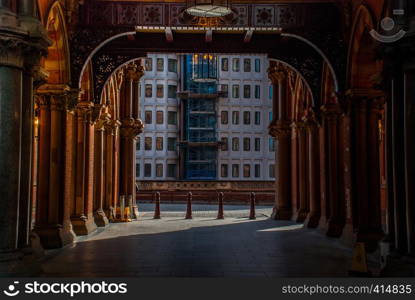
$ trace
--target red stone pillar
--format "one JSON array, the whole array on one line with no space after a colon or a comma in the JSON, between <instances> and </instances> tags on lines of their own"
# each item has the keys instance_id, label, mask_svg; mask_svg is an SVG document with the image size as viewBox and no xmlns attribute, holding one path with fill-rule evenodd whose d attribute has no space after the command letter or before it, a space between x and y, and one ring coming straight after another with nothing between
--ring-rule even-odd
<instances>
[{"instance_id":1,"label":"red stone pillar","mask_svg":"<svg viewBox=\"0 0 415 300\"><path fill-rule=\"evenodd\" d=\"M73 242L74 236L71 226L68 226L68 208L65 202L64 191L64 181L65 175L64 171L65 153L64 148L65 146L64 141L66 121L67 96L64 87L46 86L40 93L38 99L38 105L40 110L39 119L39 145L38 172L37 207L36 222L34 231L39 237L43 247L47 249L64 247L63 246Z\"/></svg>"},{"instance_id":2,"label":"red stone pillar","mask_svg":"<svg viewBox=\"0 0 415 300\"><path fill-rule=\"evenodd\" d=\"M108 223L108 219L104 211L105 187L105 170L104 161L105 153L104 155L105 143L105 124L109 122L109 116L105 114L100 117L95 126L95 167L95 179L94 183L95 187L94 212L95 223L100 227L105 227Z\"/></svg>"},{"instance_id":3,"label":"red stone pillar","mask_svg":"<svg viewBox=\"0 0 415 300\"><path fill-rule=\"evenodd\" d=\"M139 80L144 74L144 68L133 63L128 66L125 71L125 80L123 80L120 91L121 98L120 100L122 108L121 111L121 155L121 186L120 195L125 196L126 204L131 205L132 213L132 218L138 218L138 209L136 201L136 176L135 172L136 158L136 146L137 136L141 133L144 126L138 115L139 99Z\"/></svg>"},{"instance_id":4,"label":"red stone pillar","mask_svg":"<svg viewBox=\"0 0 415 300\"><path fill-rule=\"evenodd\" d=\"M380 170L380 158L379 149L380 145L379 132L379 123L383 106L383 99L378 92L364 91L354 91L354 95L351 97L354 126L353 135L353 153L355 157L354 171L353 175L355 184L354 199L355 211L358 215L354 218L357 231L357 240L365 243L368 251L376 250L378 241L384 236L381 223Z\"/></svg>"},{"instance_id":5,"label":"red stone pillar","mask_svg":"<svg viewBox=\"0 0 415 300\"><path fill-rule=\"evenodd\" d=\"M289 114L288 95L287 90L289 89L288 78L288 70L280 64L272 61L270 67L268 70L268 74L274 86L273 103L273 110L275 113L274 119L269 127L269 132L271 136L275 137L276 145L276 164L275 168L276 192L276 201L272 217L274 219L283 220L287 220L291 219L292 213L290 191L291 186L290 177L290 171L291 167L290 163L291 141L291 132Z\"/></svg>"},{"instance_id":6,"label":"red stone pillar","mask_svg":"<svg viewBox=\"0 0 415 300\"><path fill-rule=\"evenodd\" d=\"M328 199L330 211L330 218L328 221L328 228L327 235L333 237L340 237L343 231L343 228L345 224L345 206L340 195L340 186L339 147L339 118L341 110L337 103L330 103L325 105L321 108L324 115L324 124L326 131L326 154L327 170L326 179L328 194Z\"/></svg>"},{"instance_id":7,"label":"red stone pillar","mask_svg":"<svg viewBox=\"0 0 415 300\"><path fill-rule=\"evenodd\" d=\"M308 200L310 207L310 212L306 220L305 225L309 228L315 228L319 225L319 221L321 216L320 184L320 177L319 170L320 166L319 151L319 134L318 127L317 123L314 118L306 118L307 142L307 149L308 171L307 177L308 191Z\"/></svg>"},{"instance_id":8,"label":"red stone pillar","mask_svg":"<svg viewBox=\"0 0 415 300\"><path fill-rule=\"evenodd\" d=\"M88 101L78 102L77 109L77 138L76 161L76 176L75 199L75 204L74 215L71 216L72 225L74 230L77 235L86 235L96 230L96 225L94 221L92 209L92 194L90 185L93 185L93 171L91 167L93 168L93 157L91 157L91 150L93 150L93 132L92 117L93 103Z\"/></svg>"},{"instance_id":9,"label":"red stone pillar","mask_svg":"<svg viewBox=\"0 0 415 300\"><path fill-rule=\"evenodd\" d=\"M307 181L308 177L307 168L307 134L305 125L302 121L297 123L298 137L298 196L298 200L299 208L297 214L296 222L300 223L305 221L309 212L308 195Z\"/></svg>"},{"instance_id":10,"label":"red stone pillar","mask_svg":"<svg viewBox=\"0 0 415 300\"><path fill-rule=\"evenodd\" d=\"M290 126L291 127L290 148L291 149L290 156L290 169L291 167L290 173L291 179L290 177L291 187L290 191L291 193L291 209L292 215L291 219L296 222L300 206L299 201L299 147L298 130L297 123L293 122Z\"/></svg>"}]
</instances>

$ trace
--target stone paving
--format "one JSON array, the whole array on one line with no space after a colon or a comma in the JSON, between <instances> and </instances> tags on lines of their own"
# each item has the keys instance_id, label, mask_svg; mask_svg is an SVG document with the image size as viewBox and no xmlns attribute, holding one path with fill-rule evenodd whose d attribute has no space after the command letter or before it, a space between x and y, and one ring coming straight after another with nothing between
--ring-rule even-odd
<instances>
[{"instance_id":1,"label":"stone paving","mask_svg":"<svg viewBox=\"0 0 415 300\"><path fill-rule=\"evenodd\" d=\"M164 217L160 220L154 220L143 211L142 217L137 222L112 224L104 230L100 229L92 236L80 238L76 244L54 253L42 265L44 277L255 277L346 277L352 253L350 249L341 245L337 239L330 239L315 230L304 229L301 224L285 221L274 221L263 215L259 215L256 220L249 220L245 217L229 217L224 220L217 220L213 217L196 217L192 220L185 220L181 217ZM209 206L199 210L210 211ZM234 206L234 212L240 211Z\"/></svg>"}]
</instances>

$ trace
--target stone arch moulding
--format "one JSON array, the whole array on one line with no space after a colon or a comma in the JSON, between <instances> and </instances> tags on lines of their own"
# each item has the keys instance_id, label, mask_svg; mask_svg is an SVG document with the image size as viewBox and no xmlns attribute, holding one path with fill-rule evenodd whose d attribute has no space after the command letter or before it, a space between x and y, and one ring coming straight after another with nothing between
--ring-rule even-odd
<instances>
[{"instance_id":1,"label":"stone arch moulding","mask_svg":"<svg viewBox=\"0 0 415 300\"><path fill-rule=\"evenodd\" d=\"M347 88L351 89L358 88L373 88L370 80L374 80L373 76L368 76L378 73L375 71L382 69L371 55L373 54L371 50L378 44L371 36L368 31L372 28L375 28L375 18L368 8L364 5L361 5L357 10L355 19L354 20L351 33L353 39L349 46L348 52L347 75ZM366 70L367 74L361 74L362 70Z\"/></svg>"},{"instance_id":2,"label":"stone arch moulding","mask_svg":"<svg viewBox=\"0 0 415 300\"><path fill-rule=\"evenodd\" d=\"M69 85L71 80L70 55L66 25L63 9L60 3L56 1L51 6L45 21L48 35L52 42L48 49L48 56L44 58L42 64L44 68L48 73L47 84L56 84Z\"/></svg>"},{"instance_id":3,"label":"stone arch moulding","mask_svg":"<svg viewBox=\"0 0 415 300\"><path fill-rule=\"evenodd\" d=\"M319 106L318 98L320 94L321 86L321 70L326 58L321 56L320 52L303 41L290 36L282 36L281 38L286 45L283 47L278 47L278 40L274 43L270 43L269 51L262 51L262 53L267 53L270 59L276 59L284 62L291 66L303 75L312 92L315 106ZM153 51L150 49L146 49L144 45L136 41L138 47L130 46L129 52L124 50L122 53L111 52L111 42L119 45L123 40L128 40L128 46L134 42L125 38L133 34L136 40L135 32L126 32L128 33L119 34L111 38L100 44L101 49L96 49L91 53L89 62L92 62L94 75L94 92L95 96L94 101L99 102L103 87L110 75L121 65L137 57L146 56L147 51ZM159 47L165 47L163 51L187 53L191 53L188 49L174 48L162 45ZM303 51L298 51L298 55L293 55L291 49L306 49ZM221 52L221 49L214 49L216 53L228 53L226 52ZM251 48L251 52L258 52L257 48ZM243 48L234 48L234 53L239 53L237 49L243 49ZM333 78L337 78L336 73L333 73ZM203 50L198 49L194 51L202 51ZM159 48L156 52L161 52ZM85 69L84 65L81 69Z\"/></svg>"},{"instance_id":4,"label":"stone arch moulding","mask_svg":"<svg viewBox=\"0 0 415 300\"><path fill-rule=\"evenodd\" d=\"M305 78L301 72L296 68L288 63L287 62L272 58L269 59L272 61L274 61L282 64L293 70L301 79L303 81L311 95L311 100L314 108L315 107L316 109L317 105L317 101L312 92L311 92L312 90L309 83Z\"/></svg>"}]
</instances>

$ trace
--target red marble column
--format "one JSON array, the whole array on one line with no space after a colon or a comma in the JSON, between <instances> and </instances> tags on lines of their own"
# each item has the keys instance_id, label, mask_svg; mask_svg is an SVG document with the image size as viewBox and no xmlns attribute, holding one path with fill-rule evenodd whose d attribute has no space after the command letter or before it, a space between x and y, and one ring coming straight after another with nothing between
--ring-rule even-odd
<instances>
[{"instance_id":1,"label":"red marble column","mask_svg":"<svg viewBox=\"0 0 415 300\"><path fill-rule=\"evenodd\" d=\"M64 139L66 127L67 97L65 89L58 89L59 87L48 86L37 99L41 99L38 104L40 111L39 120L40 124L39 141L39 145L40 149L39 154L38 170L37 209L36 223L34 231L39 237L43 247L47 249L62 247L74 241L74 234L70 225L68 227L68 208L65 202L64 191L64 182L65 172L64 168L65 158L65 146Z\"/></svg>"},{"instance_id":2,"label":"red marble column","mask_svg":"<svg viewBox=\"0 0 415 300\"><path fill-rule=\"evenodd\" d=\"M106 142L105 137L105 124L109 122L109 116L104 114L100 118L95 125L95 169L94 184L95 188L94 203L94 213L95 223L100 227L105 227L109 223L106 215L104 211L105 187L105 164L104 166L105 156L104 151Z\"/></svg>"},{"instance_id":3,"label":"red marble column","mask_svg":"<svg viewBox=\"0 0 415 300\"><path fill-rule=\"evenodd\" d=\"M319 134L317 122L312 118L306 118L307 142L307 149L308 171L307 177L308 189L308 200L310 207L310 212L304 224L309 228L316 228L319 224L321 213L320 185L320 178L319 169L320 165L319 152Z\"/></svg>"},{"instance_id":4,"label":"red marble column","mask_svg":"<svg viewBox=\"0 0 415 300\"><path fill-rule=\"evenodd\" d=\"M340 108L338 104L335 103L331 104L326 104L322 109L324 116L324 123L326 130L326 154L327 170L326 179L328 194L328 199L330 211L330 218L328 221L328 228L327 235L333 237L340 237L343 231L343 228L345 224L345 206L340 195L340 189L339 144L339 124Z\"/></svg>"},{"instance_id":5,"label":"red marble column","mask_svg":"<svg viewBox=\"0 0 415 300\"><path fill-rule=\"evenodd\" d=\"M354 146L353 152L355 157L354 172L353 176L355 185L354 200L355 207L354 212L358 215L355 219L355 224L357 231L357 240L365 243L368 251L372 251L376 249L379 241L384 235L381 222L380 171L380 158L379 149L380 145L379 132L379 123L383 106L383 99L378 92L364 91L355 91L350 101L352 101L354 126L353 136Z\"/></svg>"},{"instance_id":6,"label":"red marble column","mask_svg":"<svg viewBox=\"0 0 415 300\"><path fill-rule=\"evenodd\" d=\"M289 114L288 92L289 86L287 78L288 74L288 70L282 65L272 61L270 67L268 70L268 74L273 84L274 89L273 98L273 110L275 113L274 119L269 127L269 131L271 136L275 137L276 145L276 164L275 168L276 192L276 201L272 216L273 219L282 220L287 220L291 219L292 213L290 187L291 189L291 175L290 171L291 167L290 163L291 141L291 132Z\"/></svg>"},{"instance_id":7,"label":"red marble column","mask_svg":"<svg viewBox=\"0 0 415 300\"><path fill-rule=\"evenodd\" d=\"M75 198L75 202L74 213L71 217L73 228L77 235L86 235L96 230L96 225L94 221L92 209L92 194L90 185L92 185L91 181L93 174L91 168L93 165L93 159L90 155L93 148L93 136L91 139L91 132L93 135L93 124L91 127L93 103L88 101L78 102L77 109L77 137L76 160L76 175ZM90 161L91 158L92 164Z\"/></svg>"},{"instance_id":8,"label":"red marble column","mask_svg":"<svg viewBox=\"0 0 415 300\"><path fill-rule=\"evenodd\" d=\"M309 212L308 196L307 179L308 181L307 162L307 136L305 124L302 122L297 122L298 138L298 202L299 206L298 208L297 217L295 221L300 223L305 221Z\"/></svg>"},{"instance_id":9,"label":"red marble column","mask_svg":"<svg viewBox=\"0 0 415 300\"><path fill-rule=\"evenodd\" d=\"M120 195L125 197L126 205L131 205L132 218L138 218L138 208L136 202L136 176L135 172L136 158L136 145L137 137L142 131L144 127L142 122L139 118L138 112L139 102L139 80L144 74L144 68L135 64L131 64L126 68L125 77L122 84L120 92L121 96L121 106L123 107L121 110L121 153L121 176Z\"/></svg>"},{"instance_id":10,"label":"red marble column","mask_svg":"<svg viewBox=\"0 0 415 300\"><path fill-rule=\"evenodd\" d=\"M291 191L291 207L292 215L291 219L296 222L300 206L299 201L299 150L298 129L297 124L298 123L294 122L290 125L291 129L291 140L290 145L291 143L290 161Z\"/></svg>"}]
</instances>

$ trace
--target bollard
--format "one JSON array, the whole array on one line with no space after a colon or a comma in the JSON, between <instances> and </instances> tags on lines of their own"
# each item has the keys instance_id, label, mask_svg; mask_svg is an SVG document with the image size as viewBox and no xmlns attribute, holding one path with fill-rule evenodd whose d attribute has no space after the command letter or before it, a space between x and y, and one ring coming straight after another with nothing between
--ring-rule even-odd
<instances>
[{"instance_id":1,"label":"bollard","mask_svg":"<svg viewBox=\"0 0 415 300\"><path fill-rule=\"evenodd\" d=\"M255 193L253 192L251 192L250 197L250 212L249 219L254 220L252 219L256 219L255 206Z\"/></svg>"},{"instance_id":2,"label":"bollard","mask_svg":"<svg viewBox=\"0 0 415 300\"><path fill-rule=\"evenodd\" d=\"M192 193L190 192L188 192L187 201L187 209L185 219L192 219Z\"/></svg>"},{"instance_id":3,"label":"bollard","mask_svg":"<svg viewBox=\"0 0 415 300\"><path fill-rule=\"evenodd\" d=\"M160 208L160 192L156 192L155 195L155 206L154 219L161 219Z\"/></svg>"},{"instance_id":4,"label":"bollard","mask_svg":"<svg viewBox=\"0 0 415 300\"><path fill-rule=\"evenodd\" d=\"M218 203L219 205L218 210L218 214L217 219L224 219L224 193L222 192L221 191L218 195Z\"/></svg>"}]
</instances>

